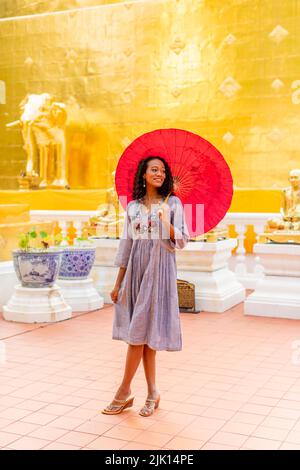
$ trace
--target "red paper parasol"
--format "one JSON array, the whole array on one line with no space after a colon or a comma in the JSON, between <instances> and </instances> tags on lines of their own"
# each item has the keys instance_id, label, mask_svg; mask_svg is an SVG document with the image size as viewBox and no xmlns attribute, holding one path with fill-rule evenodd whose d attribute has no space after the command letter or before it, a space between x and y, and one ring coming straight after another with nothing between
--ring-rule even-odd
<instances>
[{"instance_id":1,"label":"red paper parasol","mask_svg":"<svg viewBox=\"0 0 300 470\"><path fill-rule=\"evenodd\" d=\"M115 179L117 192L124 210L132 198L133 183L138 164L140 160L149 156L162 156L168 163L172 172L174 183L174 192L180 199L184 207L186 221L191 236L196 236L207 232L215 227L224 217L230 206L233 193L233 185L232 176L228 165L221 154L211 143L199 136L188 131L177 129L159 129L142 135L133 141L125 150L120 158L117 166Z\"/></svg>"}]
</instances>

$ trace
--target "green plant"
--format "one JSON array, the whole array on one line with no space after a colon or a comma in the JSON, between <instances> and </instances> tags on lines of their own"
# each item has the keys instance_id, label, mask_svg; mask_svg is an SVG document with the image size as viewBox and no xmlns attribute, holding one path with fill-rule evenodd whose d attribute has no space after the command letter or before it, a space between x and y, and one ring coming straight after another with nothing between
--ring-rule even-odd
<instances>
[{"instance_id":1,"label":"green plant","mask_svg":"<svg viewBox=\"0 0 300 470\"><path fill-rule=\"evenodd\" d=\"M69 235L62 239L70 246L76 246L90 245L94 242L88 238L84 236L71 238Z\"/></svg>"},{"instance_id":2,"label":"green plant","mask_svg":"<svg viewBox=\"0 0 300 470\"><path fill-rule=\"evenodd\" d=\"M92 244L93 242L93 241L85 237L77 237L75 240L76 243L81 244L81 243L86 244Z\"/></svg>"},{"instance_id":3,"label":"green plant","mask_svg":"<svg viewBox=\"0 0 300 470\"><path fill-rule=\"evenodd\" d=\"M18 245L21 250L28 251L36 250L41 251L45 251L54 246L58 246L62 243L63 238L61 234L52 235L44 231L37 231L36 228L33 228L29 231L25 233L19 235L19 241Z\"/></svg>"}]
</instances>

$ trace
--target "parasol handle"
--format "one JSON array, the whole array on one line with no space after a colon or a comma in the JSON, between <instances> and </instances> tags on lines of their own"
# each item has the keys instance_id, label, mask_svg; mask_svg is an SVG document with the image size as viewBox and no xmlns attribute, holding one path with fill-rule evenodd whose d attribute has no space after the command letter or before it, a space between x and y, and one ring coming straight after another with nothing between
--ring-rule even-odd
<instances>
[{"instance_id":1,"label":"parasol handle","mask_svg":"<svg viewBox=\"0 0 300 470\"><path fill-rule=\"evenodd\" d=\"M164 203L168 203L167 202L170 196L172 191L170 191L166 197L164 201ZM162 209L159 209L157 212L159 216L162 215Z\"/></svg>"},{"instance_id":2,"label":"parasol handle","mask_svg":"<svg viewBox=\"0 0 300 470\"><path fill-rule=\"evenodd\" d=\"M172 191L170 191L166 197L164 201L164 203L168 203L167 202L170 196Z\"/></svg>"}]
</instances>

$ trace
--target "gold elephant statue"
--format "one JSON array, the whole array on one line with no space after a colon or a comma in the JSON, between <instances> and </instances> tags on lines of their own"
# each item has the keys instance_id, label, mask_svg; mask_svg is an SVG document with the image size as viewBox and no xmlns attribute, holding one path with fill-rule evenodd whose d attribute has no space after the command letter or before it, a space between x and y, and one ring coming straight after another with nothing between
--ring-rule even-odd
<instances>
[{"instance_id":1,"label":"gold elephant statue","mask_svg":"<svg viewBox=\"0 0 300 470\"><path fill-rule=\"evenodd\" d=\"M20 125L24 144L24 149L27 156L26 168L22 178L27 179L31 182L31 186L36 186L36 180L39 179L38 186L40 188L52 187L59 188L69 188L66 173L66 149L65 126L67 118L67 112L64 103L56 102L53 96L48 93L40 94L28 94L19 105L21 115L20 120L7 124L8 128L16 125Z\"/></svg>"}]
</instances>

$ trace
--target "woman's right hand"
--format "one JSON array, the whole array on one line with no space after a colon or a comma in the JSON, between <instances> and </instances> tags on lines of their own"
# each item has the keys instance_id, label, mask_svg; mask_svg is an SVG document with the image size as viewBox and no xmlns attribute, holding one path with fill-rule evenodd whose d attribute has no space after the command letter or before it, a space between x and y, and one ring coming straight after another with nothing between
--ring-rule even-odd
<instances>
[{"instance_id":1,"label":"woman's right hand","mask_svg":"<svg viewBox=\"0 0 300 470\"><path fill-rule=\"evenodd\" d=\"M116 303L118 299L118 295L120 288L119 286L114 286L113 290L110 293L111 299L113 303Z\"/></svg>"}]
</instances>

